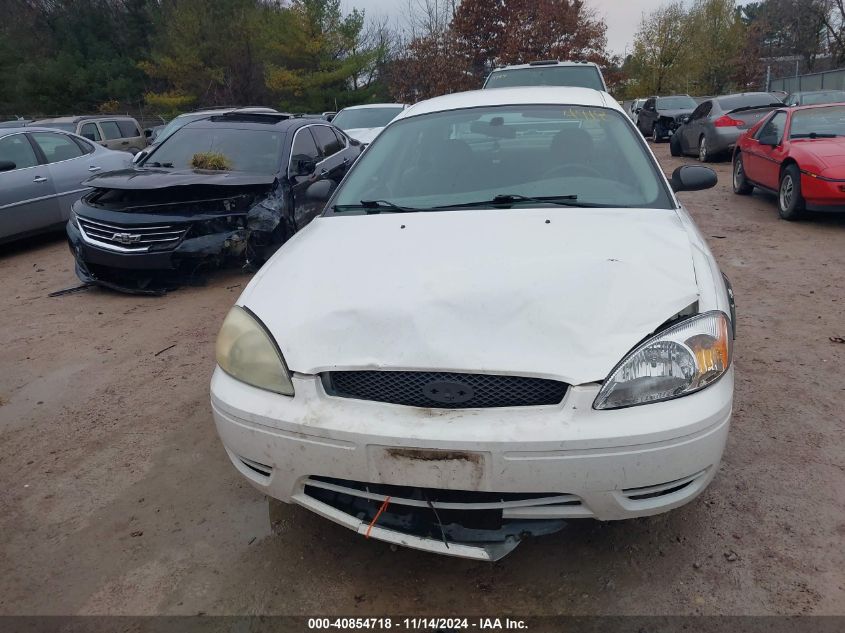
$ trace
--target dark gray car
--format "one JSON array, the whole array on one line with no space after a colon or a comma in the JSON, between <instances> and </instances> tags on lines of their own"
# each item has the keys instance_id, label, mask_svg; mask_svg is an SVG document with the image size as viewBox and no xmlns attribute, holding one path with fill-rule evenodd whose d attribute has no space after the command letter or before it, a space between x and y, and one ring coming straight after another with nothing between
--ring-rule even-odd
<instances>
[{"instance_id":1,"label":"dark gray car","mask_svg":"<svg viewBox=\"0 0 845 633\"><path fill-rule=\"evenodd\" d=\"M107 149L76 135L53 129L21 127L0 129L0 243L64 226L68 219L71 205L89 188L80 184L94 174L125 168L131 164L131 154Z\"/></svg>"},{"instance_id":2,"label":"dark gray car","mask_svg":"<svg viewBox=\"0 0 845 633\"><path fill-rule=\"evenodd\" d=\"M679 127L671 139L670 148L673 156L689 155L696 156L703 162L709 162L730 154L740 136L753 126L769 112L778 107L783 107L783 103L776 100L770 93L759 92L728 95L708 99L699 104L684 124Z\"/></svg>"}]
</instances>

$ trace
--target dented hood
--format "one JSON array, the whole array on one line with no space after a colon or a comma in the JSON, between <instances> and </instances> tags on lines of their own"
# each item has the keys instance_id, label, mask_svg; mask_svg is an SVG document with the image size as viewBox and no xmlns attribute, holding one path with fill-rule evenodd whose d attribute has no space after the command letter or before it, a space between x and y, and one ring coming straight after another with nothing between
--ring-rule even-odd
<instances>
[{"instance_id":1,"label":"dented hood","mask_svg":"<svg viewBox=\"0 0 845 633\"><path fill-rule=\"evenodd\" d=\"M181 170L161 168L139 168L113 171L87 179L83 184L92 187L105 189L146 190L197 185L234 186L271 185L275 179L275 175L251 172L196 170Z\"/></svg>"},{"instance_id":2,"label":"dented hood","mask_svg":"<svg viewBox=\"0 0 845 633\"><path fill-rule=\"evenodd\" d=\"M698 299L689 239L674 210L610 210L562 208L467 211L320 217L284 246L255 278L239 301L258 315L274 335L291 370L311 374L332 369L429 369L464 372L484 372L555 378L575 385L602 380L630 349L668 319Z\"/></svg>"}]
</instances>

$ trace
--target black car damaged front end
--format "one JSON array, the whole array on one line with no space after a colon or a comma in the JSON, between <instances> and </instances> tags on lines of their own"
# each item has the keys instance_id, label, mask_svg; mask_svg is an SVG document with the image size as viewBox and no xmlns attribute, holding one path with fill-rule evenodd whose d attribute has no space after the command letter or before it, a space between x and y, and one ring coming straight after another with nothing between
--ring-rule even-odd
<instances>
[{"instance_id":1,"label":"black car damaged front end","mask_svg":"<svg viewBox=\"0 0 845 633\"><path fill-rule=\"evenodd\" d=\"M203 184L202 174L193 174L187 183L176 186L125 188L104 186L121 183L91 183L95 189L76 203L67 226L69 245L75 257L77 275L84 282L132 293L159 294L179 286L201 282L206 271L230 265L258 267L282 244L293 230L287 224L287 184L276 179L266 182L248 181L222 185L214 175L208 179L212 184Z\"/></svg>"}]
</instances>

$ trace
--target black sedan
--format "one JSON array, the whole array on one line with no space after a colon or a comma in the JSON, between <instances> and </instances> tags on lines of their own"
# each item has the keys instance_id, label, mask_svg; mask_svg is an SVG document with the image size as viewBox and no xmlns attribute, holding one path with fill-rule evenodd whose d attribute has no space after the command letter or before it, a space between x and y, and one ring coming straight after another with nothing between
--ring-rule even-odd
<instances>
[{"instance_id":1,"label":"black sedan","mask_svg":"<svg viewBox=\"0 0 845 633\"><path fill-rule=\"evenodd\" d=\"M76 259L76 273L82 281L129 292L156 294L196 279L200 272L232 262L257 268L285 241L319 214L330 194L362 151L359 144L325 121L293 118L284 114L232 113L211 116L188 124L140 158L131 169L102 174L85 182L94 189L74 205L67 229L70 247Z\"/></svg>"}]
</instances>

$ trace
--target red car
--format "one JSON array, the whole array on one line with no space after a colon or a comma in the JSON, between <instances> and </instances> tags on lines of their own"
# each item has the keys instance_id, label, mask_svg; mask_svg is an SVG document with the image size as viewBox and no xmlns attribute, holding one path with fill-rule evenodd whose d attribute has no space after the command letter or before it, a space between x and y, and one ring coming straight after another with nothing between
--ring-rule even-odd
<instances>
[{"instance_id":1,"label":"red car","mask_svg":"<svg viewBox=\"0 0 845 633\"><path fill-rule=\"evenodd\" d=\"M845 211L845 103L776 109L741 137L736 146L733 157L733 189L736 194L747 195L756 187L777 194L780 217L789 220L800 220L806 210L819 211Z\"/></svg>"}]
</instances>

